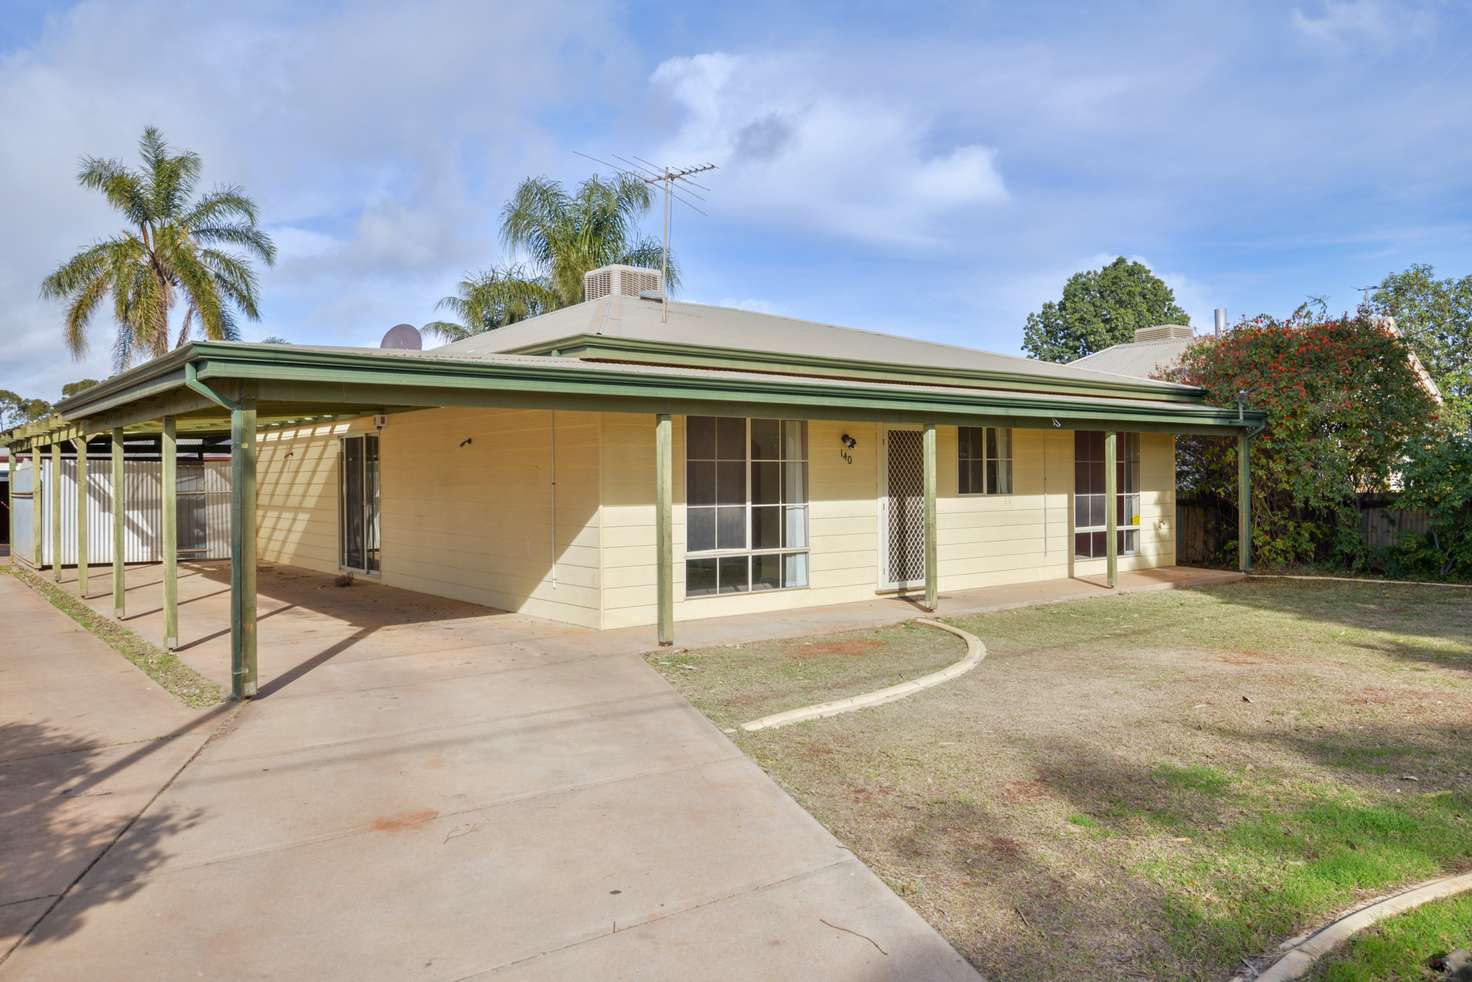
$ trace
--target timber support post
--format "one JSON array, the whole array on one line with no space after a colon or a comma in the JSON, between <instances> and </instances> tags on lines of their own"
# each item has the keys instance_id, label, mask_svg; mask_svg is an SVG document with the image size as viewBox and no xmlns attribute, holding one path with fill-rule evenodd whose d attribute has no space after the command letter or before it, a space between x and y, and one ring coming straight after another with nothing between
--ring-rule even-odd
<instances>
[{"instance_id":1,"label":"timber support post","mask_svg":"<svg viewBox=\"0 0 1472 982\"><path fill-rule=\"evenodd\" d=\"M76 539L78 590L79 597L85 600L88 593L88 569L90 557L90 543L88 523L88 482L87 437L84 432L74 442L76 453L75 482L76 486Z\"/></svg>"},{"instance_id":2,"label":"timber support post","mask_svg":"<svg viewBox=\"0 0 1472 982\"><path fill-rule=\"evenodd\" d=\"M112 588L114 617L121 619L125 616L125 497L124 438L123 429L119 427L112 430L111 441Z\"/></svg>"},{"instance_id":3,"label":"timber support post","mask_svg":"<svg viewBox=\"0 0 1472 982\"><path fill-rule=\"evenodd\" d=\"M44 494L42 478L42 448L33 443L30 456L32 472L32 568L38 571L42 567L44 552L44 532L42 515L43 511Z\"/></svg>"},{"instance_id":4,"label":"timber support post","mask_svg":"<svg viewBox=\"0 0 1472 982\"><path fill-rule=\"evenodd\" d=\"M1110 589L1116 588L1118 580L1118 511L1119 507L1118 494L1117 453L1118 433L1111 430L1105 433L1104 456L1105 475L1107 584Z\"/></svg>"},{"instance_id":5,"label":"timber support post","mask_svg":"<svg viewBox=\"0 0 1472 982\"><path fill-rule=\"evenodd\" d=\"M231 408L231 655L232 697L238 701L253 698L257 692L256 498L257 440L256 426L257 414L254 396L245 396Z\"/></svg>"},{"instance_id":6,"label":"timber support post","mask_svg":"<svg viewBox=\"0 0 1472 982\"><path fill-rule=\"evenodd\" d=\"M53 580L61 583L62 573L61 470L61 446L59 440L50 445L51 475L49 490L52 561Z\"/></svg>"},{"instance_id":7,"label":"timber support post","mask_svg":"<svg viewBox=\"0 0 1472 982\"><path fill-rule=\"evenodd\" d=\"M937 490L937 434L935 424L926 423L922 433L924 516L924 565L925 585L924 606L931 612L936 612L938 601L938 567Z\"/></svg>"},{"instance_id":8,"label":"timber support post","mask_svg":"<svg viewBox=\"0 0 1472 982\"><path fill-rule=\"evenodd\" d=\"M1252 522L1250 436L1246 432L1238 436L1239 485L1238 490L1238 523L1239 569L1246 574L1252 572Z\"/></svg>"},{"instance_id":9,"label":"timber support post","mask_svg":"<svg viewBox=\"0 0 1472 982\"><path fill-rule=\"evenodd\" d=\"M163 418L160 448L161 462L162 508L161 520L162 532L164 649L171 651L176 650L178 643L177 541L177 449L176 420L172 415Z\"/></svg>"},{"instance_id":10,"label":"timber support post","mask_svg":"<svg viewBox=\"0 0 1472 982\"><path fill-rule=\"evenodd\" d=\"M673 644L673 537L672 528L673 486L673 447L672 418L669 413L658 413L656 417L655 451L656 475L656 535L658 643L666 646Z\"/></svg>"}]
</instances>

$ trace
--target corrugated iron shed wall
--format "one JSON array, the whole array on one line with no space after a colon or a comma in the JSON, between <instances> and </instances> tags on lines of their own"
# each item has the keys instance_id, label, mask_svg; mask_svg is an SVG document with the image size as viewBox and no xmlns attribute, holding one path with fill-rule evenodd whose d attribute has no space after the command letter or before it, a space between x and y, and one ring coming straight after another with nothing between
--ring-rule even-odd
<instances>
[{"instance_id":1,"label":"corrugated iron shed wall","mask_svg":"<svg viewBox=\"0 0 1472 982\"><path fill-rule=\"evenodd\" d=\"M128 563L161 562L162 468L161 461L127 460L124 472L125 529L124 534L124 561ZM180 500L195 493L203 497L204 550L180 554L186 559L229 559L230 465L229 460L196 462L179 461ZM112 563L111 459L104 455L89 455L87 481L89 564ZM76 460L64 459L61 463L61 564L76 563ZM51 528L50 461L42 459L42 530ZM30 507L17 514L17 535L25 539L23 550L18 543L12 554L30 556ZM43 542L43 566L52 563L52 544L47 533ZM189 541L181 528L180 543Z\"/></svg>"}]
</instances>

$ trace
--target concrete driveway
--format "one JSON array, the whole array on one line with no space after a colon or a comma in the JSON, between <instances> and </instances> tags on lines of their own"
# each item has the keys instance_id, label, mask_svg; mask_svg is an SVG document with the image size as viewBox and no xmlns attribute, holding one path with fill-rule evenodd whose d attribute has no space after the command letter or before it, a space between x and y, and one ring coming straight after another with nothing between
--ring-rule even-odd
<instances>
[{"instance_id":1,"label":"concrete driveway","mask_svg":"<svg viewBox=\"0 0 1472 982\"><path fill-rule=\"evenodd\" d=\"M0 935L26 938L0 965L0 979L283 977L330 979L971 979L977 977L951 947L642 662L643 638L603 635L372 585L337 590L327 577L281 569L261 574L261 699L244 707L190 712L12 578L0 576L0 802ZM220 629L228 623L223 569L198 565L180 581L182 657L220 681L228 675ZM130 570L133 626L150 634L156 569Z\"/></svg>"}]
</instances>

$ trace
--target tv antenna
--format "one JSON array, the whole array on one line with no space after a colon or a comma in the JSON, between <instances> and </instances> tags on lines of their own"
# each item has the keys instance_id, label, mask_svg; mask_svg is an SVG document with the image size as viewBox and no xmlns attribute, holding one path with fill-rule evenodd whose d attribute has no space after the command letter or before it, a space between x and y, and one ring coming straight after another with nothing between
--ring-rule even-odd
<instances>
[{"instance_id":1,"label":"tv antenna","mask_svg":"<svg viewBox=\"0 0 1472 982\"><path fill-rule=\"evenodd\" d=\"M683 167L676 167L656 165L636 155L630 160L617 154L611 156L628 166L621 166L578 151L572 151L577 155L611 169L620 174L640 180L649 185L662 185L664 193L661 275L661 322L667 322L669 293L668 268L672 200L679 201L702 216L708 214L688 198L693 197L703 201L704 197L695 191L690 186L706 191L711 190L694 180L694 175L717 169L717 165L709 162Z\"/></svg>"}]
</instances>

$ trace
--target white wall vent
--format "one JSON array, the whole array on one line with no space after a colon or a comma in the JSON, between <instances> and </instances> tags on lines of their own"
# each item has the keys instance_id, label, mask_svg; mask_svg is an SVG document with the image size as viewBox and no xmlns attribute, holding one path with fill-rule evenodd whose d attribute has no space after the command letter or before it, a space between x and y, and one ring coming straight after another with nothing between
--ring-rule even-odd
<instances>
[{"instance_id":1,"label":"white wall vent","mask_svg":"<svg viewBox=\"0 0 1472 982\"><path fill-rule=\"evenodd\" d=\"M1172 325L1168 324L1137 328L1135 332L1135 342L1151 342L1180 339L1189 339L1194 337L1194 330L1188 325Z\"/></svg>"},{"instance_id":2,"label":"white wall vent","mask_svg":"<svg viewBox=\"0 0 1472 982\"><path fill-rule=\"evenodd\" d=\"M607 265L586 273L584 279L584 300L594 300L611 295L625 296L636 298L645 293L660 294L661 274L659 270L623 265Z\"/></svg>"}]
</instances>

